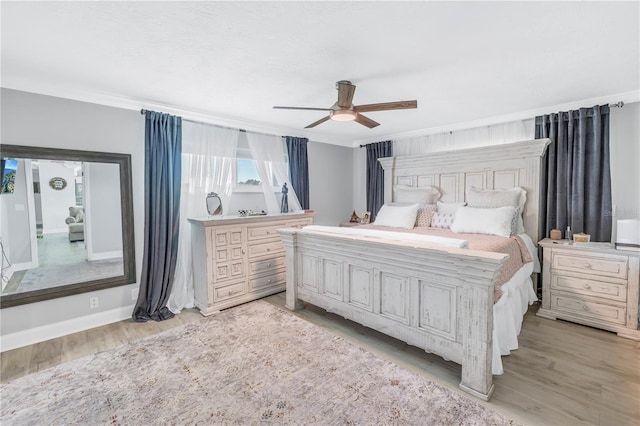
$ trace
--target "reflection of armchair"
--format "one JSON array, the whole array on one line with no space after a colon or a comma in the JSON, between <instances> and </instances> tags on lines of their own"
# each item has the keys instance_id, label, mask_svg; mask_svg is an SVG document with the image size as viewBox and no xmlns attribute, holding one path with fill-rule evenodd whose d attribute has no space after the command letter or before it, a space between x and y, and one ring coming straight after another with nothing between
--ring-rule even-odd
<instances>
[{"instance_id":1,"label":"reflection of armchair","mask_svg":"<svg viewBox=\"0 0 640 426\"><path fill-rule=\"evenodd\" d=\"M78 241L84 241L84 212L82 207L69 207L69 217L67 217L65 221L69 226L69 242Z\"/></svg>"}]
</instances>

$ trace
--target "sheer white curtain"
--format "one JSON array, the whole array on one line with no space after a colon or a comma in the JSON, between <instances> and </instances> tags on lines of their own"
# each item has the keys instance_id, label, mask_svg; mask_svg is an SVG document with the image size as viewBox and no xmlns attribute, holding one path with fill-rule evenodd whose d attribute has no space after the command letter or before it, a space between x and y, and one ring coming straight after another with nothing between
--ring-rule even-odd
<instances>
[{"instance_id":1,"label":"sheer white curtain","mask_svg":"<svg viewBox=\"0 0 640 426\"><path fill-rule=\"evenodd\" d=\"M456 131L421 136L394 141L393 151L395 156L402 156L460 149L517 142L534 139L535 119L528 119Z\"/></svg>"},{"instance_id":2,"label":"sheer white curtain","mask_svg":"<svg viewBox=\"0 0 640 426\"><path fill-rule=\"evenodd\" d=\"M173 288L169 300L168 307L172 312L177 313L186 308L194 307L194 290L191 245L191 232L188 218L207 216L207 212L205 200L207 192L215 192L219 194L222 202L223 209L228 209L233 188L233 171L239 134L239 130L183 121L182 130L182 181L180 211L180 227L179 250Z\"/></svg>"},{"instance_id":3,"label":"sheer white curtain","mask_svg":"<svg viewBox=\"0 0 640 426\"><path fill-rule=\"evenodd\" d=\"M286 148L282 137L270 135L253 133L247 132L246 135L252 158L254 159L257 171L260 177L262 188L264 193L267 210L270 213L280 213L280 197L276 195L271 176L272 172L279 186L286 182L288 187L288 197L289 211L301 210L301 206L289 179L288 174L288 165L286 161Z\"/></svg>"}]
</instances>

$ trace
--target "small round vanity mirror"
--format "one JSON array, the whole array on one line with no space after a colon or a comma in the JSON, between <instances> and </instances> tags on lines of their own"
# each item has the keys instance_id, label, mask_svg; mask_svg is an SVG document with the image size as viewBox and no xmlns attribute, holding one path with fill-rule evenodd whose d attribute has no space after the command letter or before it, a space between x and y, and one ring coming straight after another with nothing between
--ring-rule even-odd
<instances>
[{"instance_id":1,"label":"small round vanity mirror","mask_svg":"<svg viewBox=\"0 0 640 426\"><path fill-rule=\"evenodd\" d=\"M217 193L212 192L207 194L206 201L207 213L211 216L223 215L223 210L221 200Z\"/></svg>"}]
</instances>

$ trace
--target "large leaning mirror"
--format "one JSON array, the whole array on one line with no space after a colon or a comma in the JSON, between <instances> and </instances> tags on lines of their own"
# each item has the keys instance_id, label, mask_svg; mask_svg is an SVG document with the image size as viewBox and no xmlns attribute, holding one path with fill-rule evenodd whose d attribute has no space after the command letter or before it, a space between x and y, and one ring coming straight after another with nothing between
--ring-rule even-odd
<instances>
[{"instance_id":1,"label":"large leaning mirror","mask_svg":"<svg viewBox=\"0 0 640 426\"><path fill-rule=\"evenodd\" d=\"M3 179L0 194L0 245L2 260L2 290L0 294L0 307L4 308L123 285L135 282L135 254L130 154L122 154L8 145L0 145L0 175Z\"/></svg>"}]
</instances>

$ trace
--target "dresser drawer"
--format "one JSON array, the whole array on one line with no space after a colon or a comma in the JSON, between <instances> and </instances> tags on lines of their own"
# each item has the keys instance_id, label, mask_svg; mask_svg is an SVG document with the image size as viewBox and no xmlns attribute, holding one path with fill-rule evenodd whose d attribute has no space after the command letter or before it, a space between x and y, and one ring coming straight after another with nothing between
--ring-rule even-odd
<instances>
[{"instance_id":1,"label":"dresser drawer","mask_svg":"<svg viewBox=\"0 0 640 426\"><path fill-rule=\"evenodd\" d=\"M244 261L242 260L232 262L220 263L216 264L215 270L215 281L221 280L232 279L230 278L240 277L244 275Z\"/></svg>"},{"instance_id":2,"label":"dresser drawer","mask_svg":"<svg viewBox=\"0 0 640 426\"><path fill-rule=\"evenodd\" d=\"M590 318L596 320L619 324L625 324L626 320L626 310L625 306L620 306L604 304L590 301L582 300L574 296L566 296L559 294L551 293L551 308L559 312L564 312Z\"/></svg>"},{"instance_id":3,"label":"dresser drawer","mask_svg":"<svg viewBox=\"0 0 640 426\"><path fill-rule=\"evenodd\" d=\"M284 252L284 246L281 240L275 241L269 241L258 243L254 243L250 244L248 248L249 252L248 254L249 258L271 254L279 254Z\"/></svg>"},{"instance_id":4,"label":"dresser drawer","mask_svg":"<svg viewBox=\"0 0 640 426\"><path fill-rule=\"evenodd\" d=\"M249 271L250 274L266 273L273 272L281 268L284 268L286 263L284 255L272 258L252 261L250 262Z\"/></svg>"},{"instance_id":5,"label":"dresser drawer","mask_svg":"<svg viewBox=\"0 0 640 426\"><path fill-rule=\"evenodd\" d=\"M300 219L302 220L297 220L289 222L283 227L290 228L301 228L305 226L311 225L312 221L308 219Z\"/></svg>"},{"instance_id":6,"label":"dresser drawer","mask_svg":"<svg viewBox=\"0 0 640 426\"><path fill-rule=\"evenodd\" d=\"M246 285L245 281L242 281L224 286L218 287L211 287L211 300L214 302L218 302L236 297L239 297L247 293Z\"/></svg>"},{"instance_id":7,"label":"dresser drawer","mask_svg":"<svg viewBox=\"0 0 640 426\"><path fill-rule=\"evenodd\" d=\"M226 262L226 261L242 259L244 255L244 252L241 245L233 245L231 246L224 246L215 248L215 258L216 262Z\"/></svg>"},{"instance_id":8,"label":"dresser drawer","mask_svg":"<svg viewBox=\"0 0 640 426\"><path fill-rule=\"evenodd\" d=\"M301 219L287 222L281 222L279 223L261 226L256 226L248 227L248 240L251 241L263 239L268 238L279 238L279 234L277 232L278 229L289 228L300 228L308 225L312 222L308 219Z\"/></svg>"},{"instance_id":9,"label":"dresser drawer","mask_svg":"<svg viewBox=\"0 0 640 426\"><path fill-rule=\"evenodd\" d=\"M623 279L627 279L627 259L624 257L610 256L612 257L600 257L581 255L576 255L554 252L553 254L552 267L557 270L562 270L585 273Z\"/></svg>"},{"instance_id":10,"label":"dresser drawer","mask_svg":"<svg viewBox=\"0 0 640 426\"><path fill-rule=\"evenodd\" d=\"M574 277L556 273L552 273L551 284L551 289L608 299L621 302L626 302L627 296L627 289L625 284L621 284Z\"/></svg>"},{"instance_id":11,"label":"dresser drawer","mask_svg":"<svg viewBox=\"0 0 640 426\"><path fill-rule=\"evenodd\" d=\"M263 277L253 278L249 280L249 285L250 291L281 285L285 285L286 281L286 274L284 270L275 274L269 275Z\"/></svg>"},{"instance_id":12,"label":"dresser drawer","mask_svg":"<svg viewBox=\"0 0 640 426\"><path fill-rule=\"evenodd\" d=\"M220 247L235 244L241 244L243 241L243 228L237 227L239 228L234 228L212 229L212 240L216 247Z\"/></svg>"},{"instance_id":13,"label":"dresser drawer","mask_svg":"<svg viewBox=\"0 0 640 426\"><path fill-rule=\"evenodd\" d=\"M253 241L268 238L275 238L279 236L276 229L284 228L287 226L283 223L279 224L251 227L248 228L248 240Z\"/></svg>"}]
</instances>

